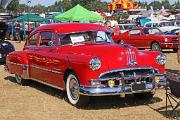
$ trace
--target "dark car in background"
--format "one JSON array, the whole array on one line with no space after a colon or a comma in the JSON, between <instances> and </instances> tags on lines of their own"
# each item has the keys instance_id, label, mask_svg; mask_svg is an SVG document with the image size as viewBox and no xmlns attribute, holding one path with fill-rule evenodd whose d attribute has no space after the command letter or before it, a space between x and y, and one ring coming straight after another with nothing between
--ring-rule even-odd
<instances>
[{"instance_id":1,"label":"dark car in background","mask_svg":"<svg viewBox=\"0 0 180 120\"><path fill-rule=\"evenodd\" d=\"M4 22L0 22L0 61L1 63L6 61L6 58L7 54L15 50L14 46L9 42L4 40L6 39L5 38L8 27L6 23Z\"/></svg>"}]
</instances>

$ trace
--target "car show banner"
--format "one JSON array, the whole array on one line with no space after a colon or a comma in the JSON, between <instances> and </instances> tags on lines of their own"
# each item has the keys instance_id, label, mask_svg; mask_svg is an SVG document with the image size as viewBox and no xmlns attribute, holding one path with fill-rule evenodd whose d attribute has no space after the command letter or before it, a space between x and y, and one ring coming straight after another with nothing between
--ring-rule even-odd
<instances>
[{"instance_id":1,"label":"car show banner","mask_svg":"<svg viewBox=\"0 0 180 120\"><path fill-rule=\"evenodd\" d=\"M5 10L8 5L12 0L0 0L0 6L2 6Z\"/></svg>"}]
</instances>

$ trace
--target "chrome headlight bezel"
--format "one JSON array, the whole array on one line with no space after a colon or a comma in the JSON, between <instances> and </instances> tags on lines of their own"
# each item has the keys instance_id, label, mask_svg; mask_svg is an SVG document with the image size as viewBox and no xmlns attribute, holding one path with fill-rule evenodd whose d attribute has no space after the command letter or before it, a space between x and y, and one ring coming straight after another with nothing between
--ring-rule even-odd
<instances>
[{"instance_id":1,"label":"chrome headlight bezel","mask_svg":"<svg viewBox=\"0 0 180 120\"><path fill-rule=\"evenodd\" d=\"M156 59L158 64L161 65L165 65L166 61L166 55L162 53L158 55L157 55Z\"/></svg>"},{"instance_id":2,"label":"chrome headlight bezel","mask_svg":"<svg viewBox=\"0 0 180 120\"><path fill-rule=\"evenodd\" d=\"M99 58L97 57L95 57L91 59L89 63L90 68L94 71L98 70L98 68L99 70L101 66L101 62Z\"/></svg>"}]
</instances>

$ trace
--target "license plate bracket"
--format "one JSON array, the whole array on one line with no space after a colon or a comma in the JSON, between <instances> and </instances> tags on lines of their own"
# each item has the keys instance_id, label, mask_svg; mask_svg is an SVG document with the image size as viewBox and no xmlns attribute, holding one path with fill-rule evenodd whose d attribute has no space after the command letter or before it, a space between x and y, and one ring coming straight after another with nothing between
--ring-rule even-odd
<instances>
[{"instance_id":1,"label":"license plate bracket","mask_svg":"<svg viewBox=\"0 0 180 120\"><path fill-rule=\"evenodd\" d=\"M144 90L146 89L146 87L145 83L141 83L143 82L139 83L135 83L132 85L132 89L133 91Z\"/></svg>"}]
</instances>

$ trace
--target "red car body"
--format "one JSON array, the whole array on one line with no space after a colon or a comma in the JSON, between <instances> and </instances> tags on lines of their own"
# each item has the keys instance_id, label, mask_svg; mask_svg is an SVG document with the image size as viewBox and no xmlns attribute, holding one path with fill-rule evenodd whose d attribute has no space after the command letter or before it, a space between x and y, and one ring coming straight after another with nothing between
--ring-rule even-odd
<instances>
[{"instance_id":1,"label":"red car body","mask_svg":"<svg viewBox=\"0 0 180 120\"><path fill-rule=\"evenodd\" d=\"M92 35L96 33L100 35L110 35L108 30L102 26L93 24L67 23L62 24L55 24L42 26L36 29L31 33L27 39L23 51L16 51L11 53L7 56L6 67L9 72L16 75L17 82L21 84L25 79L31 79L39 82L62 90L66 90L68 98L71 104L76 105L83 105L89 96L119 95L124 96L125 94L148 93L152 93L155 89L156 84L155 79L162 80L164 79L164 63L160 64L159 62L163 56L160 52L143 51L139 51L134 47L127 45L118 45L111 41L106 42L102 40L102 36L97 36L93 40L97 41L82 41L86 39L91 40L89 34ZM111 36L105 39L110 40ZM70 41L75 43L68 43L69 39ZM50 32L52 33L50 36ZM149 62L145 61L148 60ZM145 86L142 88L140 87Z\"/></svg>"},{"instance_id":2,"label":"red car body","mask_svg":"<svg viewBox=\"0 0 180 120\"><path fill-rule=\"evenodd\" d=\"M120 34L117 36L113 36L113 40L117 43L121 43L122 41L127 44L129 44L136 47L141 48L151 48L153 50L159 50L159 51L163 49L172 49L176 51L177 51L178 45L178 40L176 35L168 35L161 33L161 31L158 32L159 28L143 27L139 27L141 28L135 28L127 31L127 32ZM147 32L151 30L154 30L158 31L156 32L153 33L152 31L151 32Z\"/></svg>"}]
</instances>

